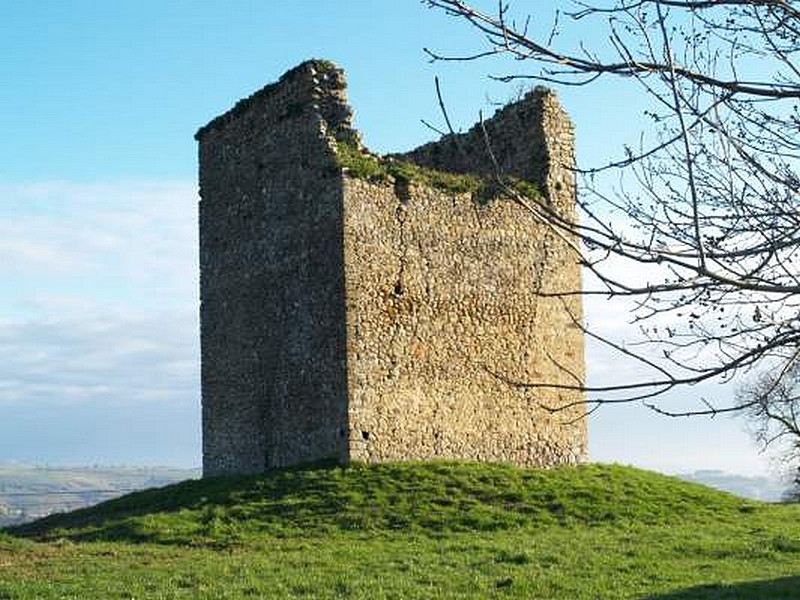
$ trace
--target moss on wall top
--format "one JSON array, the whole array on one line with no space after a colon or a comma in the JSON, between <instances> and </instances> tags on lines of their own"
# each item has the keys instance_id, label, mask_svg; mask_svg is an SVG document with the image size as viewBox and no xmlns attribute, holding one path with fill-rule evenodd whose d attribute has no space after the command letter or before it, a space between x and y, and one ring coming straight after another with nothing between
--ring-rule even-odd
<instances>
[{"instance_id":1,"label":"moss on wall top","mask_svg":"<svg viewBox=\"0 0 800 600\"><path fill-rule=\"evenodd\" d=\"M336 145L336 155L339 166L351 177L374 182L387 182L391 181L425 186L453 194L471 194L476 201L484 203L503 195L509 188L515 192L530 198L541 198L541 192L535 184L512 176L502 176L500 181L475 174L452 173L420 166L411 162L375 155L363 148L355 138L339 140Z\"/></svg>"}]
</instances>

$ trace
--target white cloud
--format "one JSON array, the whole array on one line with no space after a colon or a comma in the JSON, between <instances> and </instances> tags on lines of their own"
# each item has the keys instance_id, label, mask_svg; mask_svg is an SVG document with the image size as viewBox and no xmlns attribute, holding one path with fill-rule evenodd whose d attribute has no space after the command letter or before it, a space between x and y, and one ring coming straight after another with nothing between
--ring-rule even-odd
<instances>
[{"instance_id":1,"label":"white cloud","mask_svg":"<svg viewBox=\"0 0 800 600\"><path fill-rule=\"evenodd\" d=\"M51 298L70 298L73 304L101 301L109 308L129 303L139 309L143 306L177 306L197 298L197 200L194 184L125 182L96 184L55 182L26 185L0 185L0 281L5 303L15 302L15 312L38 310L48 312L41 302Z\"/></svg>"},{"instance_id":2,"label":"white cloud","mask_svg":"<svg viewBox=\"0 0 800 600\"><path fill-rule=\"evenodd\" d=\"M188 310L145 313L137 317L87 315L83 317L55 318L0 325L0 403L45 401L58 403L102 400L111 404L163 401L181 403L198 402L199 357L196 317Z\"/></svg>"},{"instance_id":3,"label":"white cloud","mask_svg":"<svg viewBox=\"0 0 800 600\"><path fill-rule=\"evenodd\" d=\"M54 182L0 186L0 339L0 403L83 403L197 402L199 397L199 361L197 315L197 201L193 184L125 182L94 184Z\"/></svg>"}]
</instances>

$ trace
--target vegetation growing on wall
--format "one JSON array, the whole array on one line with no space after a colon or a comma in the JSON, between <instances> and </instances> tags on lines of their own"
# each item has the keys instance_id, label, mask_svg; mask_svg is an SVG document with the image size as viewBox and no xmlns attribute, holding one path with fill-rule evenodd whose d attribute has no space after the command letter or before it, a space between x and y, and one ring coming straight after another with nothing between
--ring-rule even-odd
<instances>
[{"instance_id":1,"label":"vegetation growing on wall","mask_svg":"<svg viewBox=\"0 0 800 600\"><path fill-rule=\"evenodd\" d=\"M375 155L362 148L355 139L345 139L337 142L336 149L338 163L351 177L376 182L399 181L404 183L425 186L453 194L469 193L478 201L483 203L501 196L509 188L529 198L540 197L540 191L533 183L510 176L504 176L501 181L475 174L455 173L442 171L420 166L410 162Z\"/></svg>"}]
</instances>

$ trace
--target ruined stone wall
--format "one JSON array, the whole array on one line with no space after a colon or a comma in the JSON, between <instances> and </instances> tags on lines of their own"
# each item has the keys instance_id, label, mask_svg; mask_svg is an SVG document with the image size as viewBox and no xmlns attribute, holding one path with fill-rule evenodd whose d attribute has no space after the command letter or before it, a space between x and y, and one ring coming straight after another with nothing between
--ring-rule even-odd
<instances>
[{"instance_id":1,"label":"ruined stone wall","mask_svg":"<svg viewBox=\"0 0 800 600\"><path fill-rule=\"evenodd\" d=\"M263 471L267 468L329 458L346 460L346 402L344 278L342 238L342 179L327 137L327 126L349 119L347 105L339 100L344 86L338 71L323 69L326 65L305 63L200 130L200 264L204 474Z\"/></svg>"},{"instance_id":2,"label":"ruined stone wall","mask_svg":"<svg viewBox=\"0 0 800 600\"><path fill-rule=\"evenodd\" d=\"M586 455L586 430L582 404L554 415L543 408L581 401L578 392L520 388L503 379L573 383L583 377L583 337L571 319L581 319L580 301L572 296L565 309L560 300L540 297L538 292L573 290L580 286L579 268L565 241L518 204L506 198L480 199L381 174L360 177L342 167L341 148L358 143L345 97L343 73L328 63L312 60L287 73L278 83L264 88L200 130L200 248L204 474L259 472L268 468L331 458L340 462L445 457L509 462L524 465L549 465L579 461ZM501 171L539 184L544 202L569 218L574 210L573 144L571 124L552 93L540 88L484 123ZM472 130L455 141L452 135L402 156L404 160L450 172L488 174L483 131Z\"/></svg>"}]
</instances>

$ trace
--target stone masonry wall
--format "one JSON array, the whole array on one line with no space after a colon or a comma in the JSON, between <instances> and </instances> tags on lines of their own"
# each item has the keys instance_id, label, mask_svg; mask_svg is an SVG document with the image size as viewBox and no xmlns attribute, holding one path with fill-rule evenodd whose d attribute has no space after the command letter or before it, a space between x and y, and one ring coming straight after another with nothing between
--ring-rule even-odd
<instances>
[{"instance_id":1,"label":"stone masonry wall","mask_svg":"<svg viewBox=\"0 0 800 600\"><path fill-rule=\"evenodd\" d=\"M499 198L486 202L390 177L362 180L343 170L336 152L338 143L359 143L351 127L342 71L323 61L310 60L200 129L200 240L204 474L259 472L270 468L325 459L374 461L440 457L509 462L524 465L549 465L581 461L586 455L586 429L581 395L573 391L519 388L504 379L573 383L583 377L583 336L571 318L581 319L580 299L561 300L540 297L540 291L575 290L581 285L579 267L563 239L512 200ZM484 123L501 171L539 184L548 203L570 219L574 212L573 127L552 93L540 88ZM472 130L455 141L453 135L403 155L403 159L450 172L487 173L483 131ZM544 408L573 402L577 406L553 415Z\"/></svg>"},{"instance_id":2,"label":"stone masonry wall","mask_svg":"<svg viewBox=\"0 0 800 600\"><path fill-rule=\"evenodd\" d=\"M345 184L345 246L350 394L350 456L367 461L441 457L499 461L541 466L576 462L585 458L587 437L581 393L567 390L526 390L509 384L501 375L516 381L574 384L584 374L583 335L572 319L582 320L581 304L578 298L544 298L539 293L580 289L580 268L562 238L522 207L505 197L481 204L466 194L456 195L414 186L399 198L392 186L349 179ZM451 135L394 158L449 172L511 175L538 184L548 204L568 219L574 219L574 135L571 122L550 90L539 87L464 134ZM577 403L573 408L554 414L543 408Z\"/></svg>"},{"instance_id":3,"label":"stone masonry wall","mask_svg":"<svg viewBox=\"0 0 800 600\"><path fill-rule=\"evenodd\" d=\"M349 110L342 100L344 84L340 73L324 64L305 63L200 130L200 213L201 333L203 416L203 473L261 472L268 468L324 459L346 460L347 390L342 231L342 179L327 137L327 126L349 120Z\"/></svg>"},{"instance_id":4,"label":"stone masonry wall","mask_svg":"<svg viewBox=\"0 0 800 600\"><path fill-rule=\"evenodd\" d=\"M519 100L500 109L482 124L478 123L465 133L444 136L441 140L426 144L407 153L392 155L398 159L410 161L420 165L449 172L494 175L497 168L502 175L510 175L535 183L553 201L562 201L561 209L570 210L574 205L574 133L572 123L551 89L539 86Z\"/></svg>"},{"instance_id":5,"label":"stone masonry wall","mask_svg":"<svg viewBox=\"0 0 800 600\"><path fill-rule=\"evenodd\" d=\"M583 335L559 300L537 296L540 291L565 291L579 285L579 268L560 238L515 203L502 197L482 206L466 194L452 195L420 186L399 200L393 187L350 179L345 182L345 276L348 311L348 371L350 390L350 458L373 462L414 458L462 458L540 466L577 462L586 456L586 425L581 404L553 415L542 407L580 402L581 394L575 391L525 390L508 384L499 374L515 380L575 384L568 372L583 377ZM580 302L572 298L567 305L577 319L581 319Z\"/></svg>"}]
</instances>

